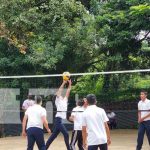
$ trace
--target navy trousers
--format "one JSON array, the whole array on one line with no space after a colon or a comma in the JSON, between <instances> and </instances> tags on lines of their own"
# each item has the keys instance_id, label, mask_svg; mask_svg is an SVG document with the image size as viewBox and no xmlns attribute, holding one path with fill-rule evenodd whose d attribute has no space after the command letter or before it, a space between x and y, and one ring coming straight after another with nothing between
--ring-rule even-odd
<instances>
[{"instance_id":1,"label":"navy trousers","mask_svg":"<svg viewBox=\"0 0 150 150\"><path fill-rule=\"evenodd\" d=\"M48 149L50 145L58 135L60 132L63 134L65 143L67 148L67 150L70 150L69 139L69 135L66 128L65 127L63 123L62 125L62 119L58 117L56 117L55 120L55 126L53 132L46 143L46 149Z\"/></svg>"},{"instance_id":2,"label":"navy trousers","mask_svg":"<svg viewBox=\"0 0 150 150\"><path fill-rule=\"evenodd\" d=\"M146 121L143 121L143 122L139 124L138 136L137 141L137 146L136 150L141 150L142 148L144 136L145 133L145 131L149 142L149 146L150 144L150 120Z\"/></svg>"},{"instance_id":3,"label":"navy trousers","mask_svg":"<svg viewBox=\"0 0 150 150\"><path fill-rule=\"evenodd\" d=\"M107 142L106 144L96 145L88 146L88 150L98 150L98 148L101 150L108 150Z\"/></svg>"},{"instance_id":4,"label":"navy trousers","mask_svg":"<svg viewBox=\"0 0 150 150\"><path fill-rule=\"evenodd\" d=\"M44 134L42 129L36 127L32 127L28 129L27 130L27 135L28 143L27 150L33 150L33 148L35 143L35 141L37 145L39 150L46 150L46 148L44 140Z\"/></svg>"}]
</instances>

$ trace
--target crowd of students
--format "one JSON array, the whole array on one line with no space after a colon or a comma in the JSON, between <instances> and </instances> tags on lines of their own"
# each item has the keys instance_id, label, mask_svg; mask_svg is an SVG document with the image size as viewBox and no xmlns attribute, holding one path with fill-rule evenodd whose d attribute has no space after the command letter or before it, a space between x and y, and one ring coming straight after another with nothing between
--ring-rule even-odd
<instances>
[{"instance_id":1,"label":"crowd of students","mask_svg":"<svg viewBox=\"0 0 150 150\"><path fill-rule=\"evenodd\" d=\"M111 140L109 127L112 128L112 121L114 127L114 118L116 117L115 113L109 112L106 114L105 110L101 108L96 105L97 101L95 94L89 94L84 98L76 101L76 107L72 111L71 115L68 119L74 123L74 128L72 134L71 140L69 143L69 135L67 130L64 124L63 125L63 120L66 119L66 116L68 104L68 100L70 93L72 83L70 79L69 81L64 81L61 85L56 94L55 103L57 110L56 116L55 117L54 128L53 132L49 129L46 112L45 108L42 107L42 100L41 96L35 96L35 101L31 100L30 95L27 100L25 100L22 107L24 109L25 113L22 125L22 135L27 137L28 144L27 145L27 150L33 150L35 142L40 150L47 150L60 132L63 134L67 150L76 150L76 142L79 150L99 150L97 149L104 150L108 150L108 145L111 144ZM148 110L150 110L150 100L147 99L147 93L144 91L142 91L140 97L141 95L141 100L138 105L139 112L138 115L139 129L137 146L136 150L141 150L143 142L144 132L145 134L145 130L150 144L150 114ZM50 136L45 144L44 138L43 125L47 131L50 135ZM64 86L69 83L65 96L63 96L63 92Z\"/></svg>"}]
</instances>

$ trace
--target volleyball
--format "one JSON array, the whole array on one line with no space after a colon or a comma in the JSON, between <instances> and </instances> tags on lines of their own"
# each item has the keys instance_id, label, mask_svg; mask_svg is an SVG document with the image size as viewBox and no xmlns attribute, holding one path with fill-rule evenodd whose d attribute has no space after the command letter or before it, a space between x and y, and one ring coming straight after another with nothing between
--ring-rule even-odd
<instances>
[{"instance_id":1,"label":"volleyball","mask_svg":"<svg viewBox=\"0 0 150 150\"><path fill-rule=\"evenodd\" d=\"M64 72L63 75L63 79L64 81L68 81L70 78L70 73L68 72Z\"/></svg>"}]
</instances>

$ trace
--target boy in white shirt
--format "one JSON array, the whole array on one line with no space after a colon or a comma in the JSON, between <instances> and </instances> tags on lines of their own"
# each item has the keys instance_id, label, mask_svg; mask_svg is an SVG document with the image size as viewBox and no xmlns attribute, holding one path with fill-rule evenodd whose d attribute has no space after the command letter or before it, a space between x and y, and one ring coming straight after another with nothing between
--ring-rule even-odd
<instances>
[{"instance_id":1,"label":"boy in white shirt","mask_svg":"<svg viewBox=\"0 0 150 150\"><path fill-rule=\"evenodd\" d=\"M49 133L51 132L48 126L48 122L46 118L46 109L41 106L42 104L42 100L41 96L36 96L35 99L36 103L32 106L27 109L25 113L24 120L23 118L22 131L22 136L26 136L26 133L27 135L28 143L27 150L33 150L33 148L35 143L35 141L37 145L39 150L46 150L45 141L44 143L44 139L43 124L47 130L48 134ZM26 128L26 124L27 122L27 126ZM28 123L27 121L28 119ZM26 132L27 130L27 133Z\"/></svg>"},{"instance_id":2,"label":"boy in white shirt","mask_svg":"<svg viewBox=\"0 0 150 150\"><path fill-rule=\"evenodd\" d=\"M145 131L149 142L149 146L150 144L150 100L147 99L147 92L145 91L141 91L140 96L141 99L138 104L138 117L139 129L138 133L137 146L136 150L141 150L142 148L144 136L145 133Z\"/></svg>"},{"instance_id":3,"label":"boy in white shirt","mask_svg":"<svg viewBox=\"0 0 150 150\"><path fill-rule=\"evenodd\" d=\"M98 150L98 148L101 150L108 150L108 144L112 143L111 142L110 137L110 133L109 128L107 122L108 122L108 118L104 110L105 109L100 108L96 106L96 97L94 94L90 94L86 97L88 105L88 106L84 112L83 113L82 133L83 137L83 145L85 149L86 149L88 145L88 150Z\"/></svg>"},{"instance_id":4,"label":"boy in white shirt","mask_svg":"<svg viewBox=\"0 0 150 150\"><path fill-rule=\"evenodd\" d=\"M23 105L22 103L22 108L25 112L30 106L32 106L36 103L34 102L36 101L32 100L32 96L29 92L28 99L24 100Z\"/></svg>"},{"instance_id":5,"label":"boy in white shirt","mask_svg":"<svg viewBox=\"0 0 150 150\"><path fill-rule=\"evenodd\" d=\"M112 110L111 108L110 110L108 110L107 116L109 120L108 124L111 130L112 129L116 129L117 125L116 119L116 115Z\"/></svg>"},{"instance_id":6,"label":"boy in white shirt","mask_svg":"<svg viewBox=\"0 0 150 150\"><path fill-rule=\"evenodd\" d=\"M67 149L68 150L70 150L69 140L69 136L68 132L66 128L62 122L63 119L66 119L66 116L68 104L68 99L70 94L71 88L72 83L70 79L69 81L63 81L63 82L58 91L56 94L55 104L57 108L57 112L55 118L55 123L54 123L55 125L54 130L46 143L46 149L48 149L50 145L58 135L61 132L63 134L65 142ZM65 97L62 96L62 92L64 88L64 87L67 82L69 83L69 85L67 89Z\"/></svg>"},{"instance_id":7,"label":"boy in white shirt","mask_svg":"<svg viewBox=\"0 0 150 150\"><path fill-rule=\"evenodd\" d=\"M71 150L75 150L75 146L76 142L78 142L78 146L79 150L84 150L83 146L82 131L82 119L83 115L82 117L84 110L85 110L83 106L84 104L84 100L80 99L81 100L78 100L76 104L77 106L74 108L73 109L70 117L69 120L74 122L74 132L73 130L70 146L71 146Z\"/></svg>"}]
</instances>

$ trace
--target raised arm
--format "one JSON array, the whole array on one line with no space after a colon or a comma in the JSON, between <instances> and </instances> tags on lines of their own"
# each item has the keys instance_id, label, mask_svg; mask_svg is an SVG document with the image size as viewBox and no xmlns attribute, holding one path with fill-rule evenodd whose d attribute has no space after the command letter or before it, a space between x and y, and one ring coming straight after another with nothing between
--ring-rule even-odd
<instances>
[{"instance_id":1,"label":"raised arm","mask_svg":"<svg viewBox=\"0 0 150 150\"><path fill-rule=\"evenodd\" d=\"M66 83L66 81L63 81L63 82L59 88L56 94L58 97L62 95L62 92L64 88L64 86Z\"/></svg>"},{"instance_id":2,"label":"raised arm","mask_svg":"<svg viewBox=\"0 0 150 150\"><path fill-rule=\"evenodd\" d=\"M71 89L72 83L71 79L68 81L69 85L66 92L66 97L69 98Z\"/></svg>"}]
</instances>

